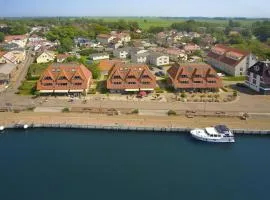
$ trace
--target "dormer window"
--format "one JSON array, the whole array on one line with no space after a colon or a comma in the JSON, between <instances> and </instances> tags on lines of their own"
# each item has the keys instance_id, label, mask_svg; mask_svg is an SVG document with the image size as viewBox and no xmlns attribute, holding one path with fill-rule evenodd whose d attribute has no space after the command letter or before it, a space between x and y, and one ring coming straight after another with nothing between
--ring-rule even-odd
<instances>
[{"instance_id":1,"label":"dormer window","mask_svg":"<svg viewBox=\"0 0 270 200\"><path fill-rule=\"evenodd\" d=\"M81 77L79 76L74 76L73 79L76 80L81 80Z\"/></svg>"},{"instance_id":2,"label":"dormer window","mask_svg":"<svg viewBox=\"0 0 270 200\"><path fill-rule=\"evenodd\" d=\"M195 73L194 78L201 78L202 76L198 74L196 74Z\"/></svg>"},{"instance_id":3,"label":"dormer window","mask_svg":"<svg viewBox=\"0 0 270 200\"><path fill-rule=\"evenodd\" d=\"M47 76L42 79L44 80L51 80L53 79L49 76Z\"/></svg>"},{"instance_id":4,"label":"dormer window","mask_svg":"<svg viewBox=\"0 0 270 200\"><path fill-rule=\"evenodd\" d=\"M149 76L147 75L143 75L142 78L149 78Z\"/></svg>"},{"instance_id":5,"label":"dormer window","mask_svg":"<svg viewBox=\"0 0 270 200\"><path fill-rule=\"evenodd\" d=\"M60 80L65 80L68 79L64 76L61 76L57 79Z\"/></svg>"},{"instance_id":6,"label":"dormer window","mask_svg":"<svg viewBox=\"0 0 270 200\"><path fill-rule=\"evenodd\" d=\"M118 75L116 75L112 78L116 79L120 79L122 78Z\"/></svg>"},{"instance_id":7,"label":"dormer window","mask_svg":"<svg viewBox=\"0 0 270 200\"><path fill-rule=\"evenodd\" d=\"M135 78L135 76L133 75L129 75L128 78Z\"/></svg>"}]
</instances>

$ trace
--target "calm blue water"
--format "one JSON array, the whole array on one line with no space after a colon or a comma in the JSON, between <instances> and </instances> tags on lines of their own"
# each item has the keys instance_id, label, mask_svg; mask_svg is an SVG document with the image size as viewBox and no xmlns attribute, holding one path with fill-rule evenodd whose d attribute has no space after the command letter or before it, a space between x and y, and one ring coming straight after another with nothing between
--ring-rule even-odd
<instances>
[{"instance_id":1,"label":"calm blue water","mask_svg":"<svg viewBox=\"0 0 270 200\"><path fill-rule=\"evenodd\" d=\"M194 200L203 199L212 200L247 200L251 199L262 200L270 200L270 137L237 137L237 143L232 145L212 145L194 141L187 135L166 135L146 133L142 134L131 132L114 132L83 130L46 129L30 129L26 132L17 130L9 130L0 136L0 200L29 200L33 199L38 200L72 200L76 199L103 200L166 200L179 200L183 199Z\"/></svg>"}]
</instances>

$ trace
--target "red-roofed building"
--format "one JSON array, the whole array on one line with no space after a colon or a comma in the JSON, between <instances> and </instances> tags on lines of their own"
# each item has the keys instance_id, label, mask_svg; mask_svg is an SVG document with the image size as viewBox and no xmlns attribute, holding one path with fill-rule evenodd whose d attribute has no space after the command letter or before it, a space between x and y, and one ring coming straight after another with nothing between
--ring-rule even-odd
<instances>
[{"instance_id":1,"label":"red-roofed building","mask_svg":"<svg viewBox=\"0 0 270 200\"><path fill-rule=\"evenodd\" d=\"M64 94L71 93L82 93L87 92L92 82L92 74L84 65L80 64L72 63L68 63L70 64L53 64L48 67L43 73L37 83L37 90L41 93L60 93Z\"/></svg>"},{"instance_id":2,"label":"red-roofed building","mask_svg":"<svg viewBox=\"0 0 270 200\"><path fill-rule=\"evenodd\" d=\"M204 90L208 90L215 91L222 87L222 82L220 78L217 74L216 72L210 65L202 63L200 64L191 63L189 64L176 64L170 68L167 72L168 72L169 79L169 83L173 86L175 90L179 91L183 90L192 91L197 90L199 91Z\"/></svg>"},{"instance_id":3,"label":"red-roofed building","mask_svg":"<svg viewBox=\"0 0 270 200\"><path fill-rule=\"evenodd\" d=\"M237 76L246 75L247 71L247 69L256 63L256 57L249 52L226 46L218 44L219 45L214 46L208 54L207 57L207 62L214 67L228 74L233 76Z\"/></svg>"},{"instance_id":4,"label":"red-roofed building","mask_svg":"<svg viewBox=\"0 0 270 200\"><path fill-rule=\"evenodd\" d=\"M98 66L100 70L102 75L108 75L108 73L114 66L118 65L122 65L125 63L121 60L115 59L113 60L101 60L98 65Z\"/></svg>"},{"instance_id":5,"label":"red-roofed building","mask_svg":"<svg viewBox=\"0 0 270 200\"><path fill-rule=\"evenodd\" d=\"M112 68L109 73L109 75L107 81L107 89L114 93L117 92L129 92L148 91L152 91L155 89L156 85L156 77L152 74L147 65L141 64L134 64L130 65L117 65Z\"/></svg>"},{"instance_id":6,"label":"red-roofed building","mask_svg":"<svg viewBox=\"0 0 270 200\"><path fill-rule=\"evenodd\" d=\"M55 57L57 58L57 62L60 63L64 62L64 61L69 57L71 56L68 54L59 54Z\"/></svg>"}]
</instances>

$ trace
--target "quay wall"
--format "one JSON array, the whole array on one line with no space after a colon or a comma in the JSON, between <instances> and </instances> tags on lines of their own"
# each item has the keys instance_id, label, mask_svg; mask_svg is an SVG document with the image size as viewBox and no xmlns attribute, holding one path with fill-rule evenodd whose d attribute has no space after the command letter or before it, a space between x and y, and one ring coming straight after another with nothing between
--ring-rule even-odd
<instances>
[{"instance_id":1,"label":"quay wall","mask_svg":"<svg viewBox=\"0 0 270 200\"><path fill-rule=\"evenodd\" d=\"M104 126L106 125L89 125L69 124L47 124L43 123L45 124L32 124L28 125L30 129L31 128L60 128L81 129L90 129L105 130L126 131L137 131L158 132L164 132L171 133L169 132L180 133L184 133L189 132L193 128L172 127L140 127L132 126L114 125L110 125ZM259 130L239 129L230 129L232 130L234 134L243 135L270 135L270 129L268 130ZM8 126L4 128L23 128L24 124L11 124Z\"/></svg>"}]
</instances>

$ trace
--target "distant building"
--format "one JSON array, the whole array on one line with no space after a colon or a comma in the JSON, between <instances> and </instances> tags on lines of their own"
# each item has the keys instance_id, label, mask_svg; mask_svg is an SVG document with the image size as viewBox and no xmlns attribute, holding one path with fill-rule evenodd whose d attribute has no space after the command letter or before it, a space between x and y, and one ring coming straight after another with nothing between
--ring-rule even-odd
<instances>
[{"instance_id":1,"label":"distant building","mask_svg":"<svg viewBox=\"0 0 270 200\"><path fill-rule=\"evenodd\" d=\"M57 58L57 63L62 63L69 57L71 56L68 54L59 54L55 57Z\"/></svg>"},{"instance_id":2,"label":"distant building","mask_svg":"<svg viewBox=\"0 0 270 200\"><path fill-rule=\"evenodd\" d=\"M26 46L27 40L27 35L8 35L10 36L5 36L4 41L4 42L8 43L12 43L17 44L20 48L24 48Z\"/></svg>"},{"instance_id":3,"label":"distant building","mask_svg":"<svg viewBox=\"0 0 270 200\"><path fill-rule=\"evenodd\" d=\"M156 86L156 77L152 74L147 65L139 64L134 64L130 65L117 65L112 68L109 72L109 73L107 81L107 89L114 93L117 92L129 92L146 91L150 92L154 90Z\"/></svg>"},{"instance_id":4,"label":"distant building","mask_svg":"<svg viewBox=\"0 0 270 200\"><path fill-rule=\"evenodd\" d=\"M95 53L97 54L92 54L90 55L90 59L94 61L101 60L109 59L110 58L109 54L105 53Z\"/></svg>"},{"instance_id":5,"label":"distant building","mask_svg":"<svg viewBox=\"0 0 270 200\"><path fill-rule=\"evenodd\" d=\"M102 75L108 75L109 71L115 66L117 65L121 65L124 64L123 61L114 59L115 60L101 60L98 65L98 66L100 70Z\"/></svg>"},{"instance_id":6,"label":"distant building","mask_svg":"<svg viewBox=\"0 0 270 200\"><path fill-rule=\"evenodd\" d=\"M239 76L246 75L247 71L247 69L253 65L257 62L255 56L250 53L251 52L244 51L226 46L222 45L215 45L208 54L207 57L207 62L215 68L224 72L227 74L234 76Z\"/></svg>"},{"instance_id":7,"label":"distant building","mask_svg":"<svg viewBox=\"0 0 270 200\"><path fill-rule=\"evenodd\" d=\"M24 50L22 51L17 50L15 51L16 50L8 52L7 53L3 55L3 57L7 63L19 64L20 63L24 61L26 57L26 54Z\"/></svg>"},{"instance_id":8,"label":"distant building","mask_svg":"<svg viewBox=\"0 0 270 200\"><path fill-rule=\"evenodd\" d=\"M68 63L70 64L53 64L48 67L43 73L37 83L37 90L41 93L46 93L44 94L53 93L61 94L74 93L83 93L88 91L91 83L92 83L92 74L84 65L80 64L72 63Z\"/></svg>"},{"instance_id":9,"label":"distant building","mask_svg":"<svg viewBox=\"0 0 270 200\"><path fill-rule=\"evenodd\" d=\"M265 94L270 95L270 61L261 61L259 62L258 62L252 66L247 70L247 76L246 85L252 89L262 94Z\"/></svg>"},{"instance_id":10,"label":"distant building","mask_svg":"<svg viewBox=\"0 0 270 200\"><path fill-rule=\"evenodd\" d=\"M149 53L147 52L145 53L143 53L131 54L131 61L134 63L139 63L144 64L148 63Z\"/></svg>"},{"instance_id":11,"label":"distant building","mask_svg":"<svg viewBox=\"0 0 270 200\"><path fill-rule=\"evenodd\" d=\"M6 61L4 57L4 55L8 52L0 51L0 64L2 64L6 63Z\"/></svg>"},{"instance_id":12,"label":"distant building","mask_svg":"<svg viewBox=\"0 0 270 200\"><path fill-rule=\"evenodd\" d=\"M201 49L200 48L198 45L194 44L186 44L183 49L187 52L190 53L192 53Z\"/></svg>"},{"instance_id":13,"label":"distant building","mask_svg":"<svg viewBox=\"0 0 270 200\"><path fill-rule=\"evenodd\" d=\"M149 63L156 66L160 66L169 65L170 61L169 63L169 56L166 55L161 53L151 53L149 56Z\"/></svg>"},{"instance_id":14,"label":"distant building","mask_svg":"<svg viewBox=\"0 0 270 200\"><path fill-rule=\"evenodd\" d=\"M108 34L99 34L96 38L98 42L100 42L102 44L108 45L110 43L117 37L113 36L112 36Z\"/></svg>"},{"instance_id":15,"label":"distant building","mask_svg":"<svg viewBox=\"0 0 270 200\"><path fill-rule=\"evenodd\" d=\"M169 77L169 84L176 90L181 91L185 90L186 91L199 91L206 90L215 91L222 87L222 82L220 78L217 74L215 70L209 65L203 63L201 64L197 64L192 63L188 64L176 64L170 68L167 72Z\"/></svg>"},{"instance_id":16,"label":"distant building","mask_svg":"<svg viewBox=\"0 0 270 200\"><path fill-rule=\"evenodd\" d=\"M122 59L126 59L130 54L129 51L130 53L130 48L118 48L120 49L115 49L113 52L114 57Z\"/></svg>"},{"instance_id":17,"label":"distant building","mask_svg":"<svg viewBox=\"0 0 270 200\"><path fill-rule=\"evenodd\" d=\"M8 63L3 63L5 64L0 64L0 87L5 86L9 84L11 79L14 75L17 69L16 64Z\"/></svg>"},{"instance_id":18,"label":"distant building","mask_svg":"<svg viewBox=\"0 0 270 200\"><path fill-rule=\"evenodd\" d=\"M36 60L36 62L40 64L41 63L46 63L54 61L55 57L56 57L55 52L51 51L45 51L39 55Z\"/></svg>"}]
</instances>

